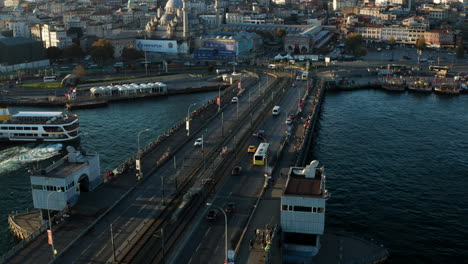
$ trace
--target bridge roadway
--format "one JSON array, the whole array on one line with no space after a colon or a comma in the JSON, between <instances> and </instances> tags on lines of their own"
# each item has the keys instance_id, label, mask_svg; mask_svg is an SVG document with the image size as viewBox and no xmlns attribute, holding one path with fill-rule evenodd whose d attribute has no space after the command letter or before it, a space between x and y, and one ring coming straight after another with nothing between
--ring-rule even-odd
<instances>
[{"instance_id":1,"label":"bridge roadway","mask_svg":"<svg viewBox=\"0 0 468 264\"><path fill-rule=\"evenodd\" d=\"M253 166L253 154L246 152L248 145L257 145L262 142L256 137L252 137L249 142L239 147L243 150L242 154L236 162L236 164L243 167L243 173L239 176L231 176L227 179L222 187L212 199L213 204L223 208L226 203L233 202L237 204L237 209L235 213L228 216L228 249L235 249L244 227L248 219L250 212L262 190L265 178L264 176L265 166ZM225 256L224 234L225 230L224 216L220 211L215 222L206 222L204 218L210 208L205 207L205 210L199 213L194 221L195 223L190 229L184 243L178 250L178 251L168 263L223 263ZM307 85L305 81L296 81L296 85L287 90L284 96L275 104L281 106L281 114L278 116L272 116L271 111L267 112L268 116L265 123L260 127L266 132L266 142L270 143L270 157L277 157L281 141L284 139L285 133L289 128L285 121L289 113L297 113L299 99L304 95Z\"/></svg>"},{"instance_id":2,"label":"bridge roadway","mask_svg":"<svg viewBox=\"0 0 468 264\"><path fill-rule=\"evenodd\" d=\"M173 196L175 192L175 177L180 177L185 173L180 173L181 170L191 170L191 166L195 166L203 161L203 155L200 150L194 152L193 141L189 141L176 155L177 160L183 160L184 168L179 167L175 170L172 162L168 162L166 165L159 169L156 175L151 175L144 183L140 185L125 199L99 222L92 231L77 242L72 248L56 259L55 263L101 263L112 262L113 258L113 253L111 242L110 226L112 224L115 249L116 253L116 260L120 259L129 239L135 236L135 231L138 230L151 219L157 217L163 207L162 200L161 178L156 176L164 175L164 193L168 196ZM204 129L197 134L192 136L194 139L203 136L205 143L204 147L205 153L210 152L215 145L216 142L222 139L221 122L219 115ZM240 99L239 105L232 104L224 109L224 128L226 134L229 127L237 120L237 106L239 109L239 115L248 108L249 104L248 90ZM272 77L268 77L270 80L261 79L260 85L255 85L250 88L250 100L254 100L259 97L259 87L263 90L267 82L272 83Z\"/></svg>"}]
</instances>

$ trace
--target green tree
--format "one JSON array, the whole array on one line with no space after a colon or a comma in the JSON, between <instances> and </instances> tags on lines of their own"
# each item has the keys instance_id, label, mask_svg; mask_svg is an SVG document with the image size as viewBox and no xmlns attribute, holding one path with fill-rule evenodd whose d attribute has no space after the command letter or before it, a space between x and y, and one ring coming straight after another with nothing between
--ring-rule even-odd
<instances>
[{"instance_id":1,"label":"green tree","mask_svg":"<svg viewBox=\"0 0 468 264\"><path fill-rule=\"evenodd\" d=\"M463 45L461 41L458 41L455 49L456 55L458 59L463 59L464 57L465 50L464 49Z\"/></svg>"},{"instance_id":2,"label":"green tree","mask_svg":"<svg viewBox=\"0 0 468 264\"><path fill-rule=\"evenodd\" d=\"M345 45L347 50L353 53L355 56L362 52L361 50L362 50L361 46L362 46L363 39L361 35L356 33L349 33L345 41Z\"/></svg>"},{"instance_id":3,"label":"green tree","mask_svg":"<svg viewBox=\"0 0 468 264\"><path fill-rule=\"evenodd\" d=\"M133 47L124 47L122 51L122 58L126 61L130 61L138 59L144 57L144 52L140 50L137 50Z\"/></svg>"},{"instance_id":4,"label":"green tree","mask_svg":"<svg viewBox=\"0 0 468 264\"><path fill-rule=\"evenodd\" d=\"M84 66L81 64L77 65L73 70L72 73L78 78L82 77L86 75L86 71Z\"/></svg>"},{"instance_id":5,"label":"green tree","mask_svg":"<svg viewBox=\"0 0 468 264\"><path fill-rule=\"evenodd\" d=\"M75 43L72 43L72 45L68 47L63 50L63 54L65 58L77 58L82 56L83 54L83 53L79 45Z\"/></svg>"},{"instance_id":6,"label":"green tree","mask_svg":"<svg viewBox=\"0 0 468 264\"><path fill-rule=\"evenodd\" d=\"M2 31L1 34L2 36L7 37L13 37L13 31L11 30L4 30L6 31Z\"/></svg>"},{"instance_id":7,"label":"green tree","mask_svg":"<svg viewBox=\"0 0 468 264\"><path fill-rule=\"evenodd\" d=\"M393 48L395 44L395 38L392 36L390 36L389 40L388 38L388 43L391 48L393 49Z\"/></svg>"},{"instance_id":8,"label":"green tree","mask_svg":"<svg viewBox=\"0 0 468 264\"><path fill-rule=\"evenodd\" d=\"M426 46L425 38L422 36L418 38L416 42L416 48L420 51L422 51Z\"/></svg>"},{"instance_id":9,"label":"green tree","mask_svg":"<svg viewBox=\"0 0 468 264\"><path fill-rule=\"evenodd\" d=\"M46 49L46 55L48 59L52 60L56 60L62 57L63 53L63 52L60 48L56 47L53 46Z\"/></svg>"},{"instance_id":10,"label":"green tree","mask_svg":"<svg viewBox=\"0 0 468 264\"><path fill-rule=\"evenodd\" d=\"M283 29L279 29L276 31L276 35L281 38L282 38L286 35L286 31Z\"/></svg>"},{"instance_id":11,"label":"green tree","mask_svg":"<svg viewBox=\"0 0 468 264\"><path fill-rule=\"evenodd\" d=\"M92 46L90 54L96 62L97 61L104 61L113 58L114 51L114 47L112 45L109 40L103 39L99 39L92 44Z\"/></svg>"}]
</instances>

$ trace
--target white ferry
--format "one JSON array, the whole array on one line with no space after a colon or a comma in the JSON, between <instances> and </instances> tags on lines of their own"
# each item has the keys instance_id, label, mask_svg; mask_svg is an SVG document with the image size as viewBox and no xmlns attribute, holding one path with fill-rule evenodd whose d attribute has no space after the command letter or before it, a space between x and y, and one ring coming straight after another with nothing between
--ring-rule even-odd
<instances>
[{"instance_id":1,"label":"white ferry","mask_svg":"<svg viewBox=\"0 0 468 264\"><path fill-rule=\"evenodd\" d=\"M17 114L11 115L7 107L0 107L0 141L25 142L32 142L36 141L41 142L57 142L70 141L79 138L79 123L78 116L74 114L69 114L61 112L18 112Z\"/></svg>"}]
</instances>

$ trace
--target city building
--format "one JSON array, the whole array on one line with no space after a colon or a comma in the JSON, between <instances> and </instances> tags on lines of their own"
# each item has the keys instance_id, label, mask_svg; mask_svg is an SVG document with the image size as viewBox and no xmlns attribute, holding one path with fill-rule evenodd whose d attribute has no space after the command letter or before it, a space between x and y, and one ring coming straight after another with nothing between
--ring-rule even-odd
<instances>
[{"instance_id":1,"label":"city building","mask_svg":"<svg viewBox=\"0 0 468 264\"><path fill-rule=\"evenodd\" d=\"M452 31L448 30L429 30L431 31L426 31L424 34L425 41L427 45L434 47L440 48L441 47L454 47L454 35Z\"/></svg>"},{"instance_id":2,"label":"city building","mask_svg":"<svg viewBox=\"0 0 468 264\"><path fill-rule=\"evenodd\" d=\"M44 169L37 171L32 171L30 177L34 207L41 210L42 219L46 219L47 215L43 212L49 210L58 211L63 211L76 204L82 192L89 192L95 189L102 181L100 174L99 156L96 154L84 154L68 146L68 155Z\"/></svg>"},{"instance_id":3,"label":"city building","mask_svg":"<svg viewBox=\"0 0 468 264\"><path fill-rule=\"evenodd\" d=\"M326 204L329 194L325 187L326 179L324 171L324 167L318 167L319 162L315 160L305 167L291 167L288 174L288 178L281 199L281 208L280 219L282 231L283 243L283 262L288 263L312 263L312 257L318 254L321 247L320 238L324 233Z\"/></svg>"},{"instance_id":4,"label":"city building","mask_svg":"<svg viewBox=\"0 0 468 264\"><path fill-rule=\"evenodd\" d=\"M212 37L201 37L195 40L195 48L193 56L195 59L204 60L232 60L252 57L257 52L261 51L263 47L263 41L261 37L254 33L240 32L234 34Z\"/></svg>"},{"instance_id":5,"label":"city building","mask_svg":"<svg viewBox=\"0 0 468 264\"><path fill-rule=\"evenodd\" d=\"M0 60L1 64L8 65L12 65L29 62L40 61L45 59L45 52L43 47L42 42L22 37L10 37L8 38L0 38Z\"/></svg>"},{"instance_id":6,"label":"city building","mask_svg":"<svg viewBox=\"0 0 468 264\"><path fill-rule=\"evenodd\" d=\"M17 20L11 20L8 22L6 24L7 29L12 31L13 35L13 37L19 37L30 38L30 35L29 24L27 21L19 19L15 19Z\"/></svg>"},{"instance_id":7,"label":"city building","mask_svg":"<svg viewBox=\"0 0 468 264\"><path fill-rule=\"evenodd\" d=\"M57 47L63 49L68 47L72 45L72 41L71 37L68 37L66 31L63 27L52 25L46 24L42 26L42 33L41 31L42 40L44 43L44 47L46 48L53 47Z\"/></svg>"},{"instance_id":8,"label":"city building","mask_svg":"<svg viewBox=\"0 0 468 264\"><path fill-rule=\"evenodd\" d=\"M299 33L287 33L284 39L284 51L289 52L287 53L304 54L311 53L316 49L320 48L329 42L333 34L330 30L326 30L323 26L313 26Z\"/></svg>"},{"instance_id":9,"label":"city building","mask_svg":"<svg viewBox=\"0 0 468 264\"><path fill-rule=\"evenodd\" d=\"M193 36L200 36L203 31L203 26L199 19L196 15L189 13L187 6L187 0L169 0L166 4L164 13L160 7L157 11L157 15L151 19L146 26L146 33L149 38L172 39L182 40L183 39L187 39Z\"/></svg>"}]
</instances>

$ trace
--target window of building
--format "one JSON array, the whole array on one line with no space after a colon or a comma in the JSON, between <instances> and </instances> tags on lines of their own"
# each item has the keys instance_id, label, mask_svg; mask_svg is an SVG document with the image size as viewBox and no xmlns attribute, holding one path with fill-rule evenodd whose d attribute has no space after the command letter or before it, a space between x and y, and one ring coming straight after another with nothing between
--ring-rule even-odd
<instances>
[{"instance_id":1,"label":"window of building","mask_svg":"<svg viewBox=\"0 0 468 264\"><path fill-rule=\"evenodd\" d=\"M317 212L320 213L324 213L325 212L325 208L318 208Z\"/></svg>"},{"instance_id":2,"label":"window of building","mask_svg":"<svg viewBox=\"0 0 468 264\"><path fill-rule=\"evenodd\" d=\"M312 207L300 206L294 206L294 211L303 212L312 212Z\"/></svg>"},{"instance_id":3,"label":"window of building","mask_svg":"<svg viewBox=\"0 0 468 264\"><path fill-rule=\"evenodd\" d=\"M41 185L37 185L33 184L32 187L32 189L39 190L43 190L43 186Z\"/></svg>"},{"instance_id":4,"label":"window of building","mask_svg":"<svg viewBox=\"0 0 468 264\"><path fill-rule=\"evenodd\" d=\"M287 211L288 209L288 205L282 205L282 209L283 211Z\"/></svg>"}]
</instances>

